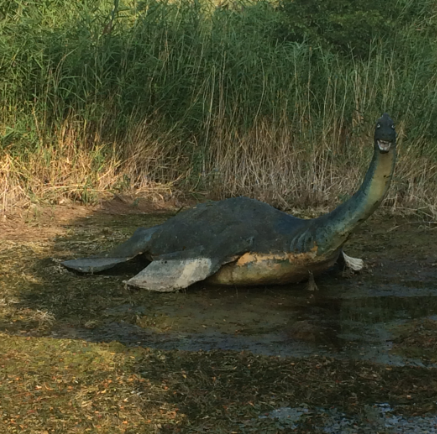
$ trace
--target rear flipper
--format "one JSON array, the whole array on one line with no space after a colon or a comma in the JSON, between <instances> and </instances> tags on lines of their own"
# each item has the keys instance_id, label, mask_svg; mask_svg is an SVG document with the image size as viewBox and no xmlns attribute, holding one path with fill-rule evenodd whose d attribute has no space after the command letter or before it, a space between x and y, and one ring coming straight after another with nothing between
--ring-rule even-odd
<instances>
[{"instance_id":1,"label":"rear flipper","mask_svg":"<svg viewBox=\"0 0 437 434\"><path fill-rule=\"evenodd\" d=\"M156 231L158 227L148 228L140 228L136 230L132 237L106 254L81 259L62 261L62 265L69 269L71 269L85 273L91 273L103 271L111 268L120 263L126 262L138 255L148 251L151 238Z\"/></svg>"},{"instance_id":2,"label":"rear flipper","mask_svg":"<svg viewBox=\"0 0 437 434\"><path fill-rule=\"evenodd\" d=\"M162 259L154 261L138 274L126 282L130 286L146 289L151 291L164 292L170 292L185 288L196 282L203 280L217 271L221 264L217 261L210 258L202 257L189 259Z\"/></svg>"},{"instance_id":3,"label":"rear flipper","mask_svg":"<svg viewBox=\"0 0 437 434\"><path fill-rule=\"evenodd\" d=\"M126 262L131 259L130 257L122 258L116 258L94 257L89 257L91 258L86 258L74 260L68 260L60 263L67 268L85 273L91 273L103 271L113 267L120 263Z\"/></svg>"}]
</instances>

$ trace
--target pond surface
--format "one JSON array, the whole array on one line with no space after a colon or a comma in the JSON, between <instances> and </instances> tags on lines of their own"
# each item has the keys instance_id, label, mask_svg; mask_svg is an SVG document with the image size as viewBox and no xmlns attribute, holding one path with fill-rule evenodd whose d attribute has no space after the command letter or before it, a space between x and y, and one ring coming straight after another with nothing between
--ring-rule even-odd
<instances>
[{"instance_id":1,"label":"pond surface","mask_svg":"<svg viewBox=\"0 0 437 434\"><path fill-rule=\"evenodd\" d=\"M434 248L437 240L437 226L403 217L374 217L364 224L345 247L346 253L365 259L366 269L357 274L338 269L332 270L316 278L317 291L309 291L306 283L266 287L246 288L207 286L201 282L177 293L156 293L127 289L123 282L143 269L145 264L140 258L97 275L84 275L68 272L57 264L61 259L91 255L105 250L129 237L137 227L159 224L168 218L169 214L139 215L115 215L100 212L64 222L57 215L55 224L36 225L34 237L29 240L18 241L20 228L10 233L3 250L5 272L3 282L10 298L18 297L19 302L12 306L20 310L23 321L14 321L13 328L26 320L26 311L46 312L52 319L52 336L77 338L97 342L117 341L127 345L138 345L170 350L247 350L257 354L301 357L316 354L361 359L393 364L422 364L420 358L404 358L400 351L393 351L393 340L396 336L396 329L414 321L430 318L437 314L437 255ZM55 226L60 230L54 238L51 232ZM37 239L46 232L50 233L46 240Z\"/></svg>"},{"instance_id":2,"label":"pond surface","mask_svg":"<svg viewBox=\"0 0 437 434\"><path fill-rule=\"evenodd\" d=\"M315 354L371 360L377 362L395 364L423 364L419 359L404 358L400 355L392 354L393 340L393 330L413 320L433 317L437 312L437 291L430 286L426 287L421 280L412 280L381 285L370 279L368 283L353 284L353 280L361 277L355 276L346 281L341 277L327 276L319 277L319 291L309 293L304 284L287 287L243 288L231 288L196 285L181 293L167 294L151 294L147 304L124 303L104 310L100 315L105 319L104 324L88 329L72 328L64 332L64 336L75 337L92 341L118 341L127 345L138 345L170 350L175 349L192 351L217 349L228 350L247 350L257 354L301 357ZM135 322L124 322L125 316L135 316Z\"/></svg>"}]
</instances>

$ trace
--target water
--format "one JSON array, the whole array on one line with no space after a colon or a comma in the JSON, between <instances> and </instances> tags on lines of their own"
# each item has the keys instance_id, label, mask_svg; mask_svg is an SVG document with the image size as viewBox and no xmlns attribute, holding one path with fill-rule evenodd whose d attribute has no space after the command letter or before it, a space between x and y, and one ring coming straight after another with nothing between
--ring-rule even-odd
<instances>
[{"instance_id":1,"label":"water","mask_svg":"<svg viewBox=\"0 0 437 434\"><path fill-rule=\"evenodd\" d=\"M127 345L138 345L170 350L175 349L192 351L218 349L239 351L246 350L258 354L303 357L314 354L370 360L382 363L401 365L406 363L422 365L420 361L391 354L392 345L392 329L411 320L430 316L437 313L437 294L433 290L395 286L387 287L383 290L360 286L354 289L309 293L303 288L292 291L285 288L242 289L216 288L198 286L184 293L168 294L153 294L154 302L148 305L123 304L114 308L108 308L102 314L107 320L103 325L90 329L69 329L70 336L93 341L118 341ZM128 313L137 316L136 325L122 320Z\"/></svg>"}]
</instances>

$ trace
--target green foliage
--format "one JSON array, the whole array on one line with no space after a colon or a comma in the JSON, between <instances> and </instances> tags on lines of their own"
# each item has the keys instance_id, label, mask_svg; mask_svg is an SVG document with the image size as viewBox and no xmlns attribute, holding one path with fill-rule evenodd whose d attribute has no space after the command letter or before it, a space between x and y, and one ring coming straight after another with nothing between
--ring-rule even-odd
<instances>
[{"instance_id":1,"label":"green foliage","mask_svg":"<svg viewBox=\"0 0 437 434\"><path fill-rule=\"evenodd\" d=\"M369 0L365 2L354 2L347 0L280 0L279 10L284 19L278 29L278 38L282 40L302 42L303 41L313 44L321 45L347 55L351 54L361 58L366 58L369 54L369 48L373 42L383 40L395 45L403 36L406 29L414 23L420 23L422 35L431 33L435 35L437 22L435 15L435 5L429 1L410 2L409 0L388 2L383 0Z\"/></svg>"},{"instance_id":2,"label":"green foliage","mask_svg":"<svg viewBox=\"0 0 437 434\"><path fill-rule=\"evenodd\" d=\"M238 5L231 9L211 9L208 5L186 0L171 4L154 0L148 0L135 9L133 5L122 5L113 30L108 35L104 32L113 2L84 2L73 5L65 0L34 2L16 1L2 8L4 16L0 30L0 67L3 74L3 90L5 99L19 103L24 112L44 113L46 125L62 120L73 112L90 123L98 123L108 110L115 110L119 118L118 131L122 132L128 118L158 115L167 123L163 127L201 133L205 122L218 110L221 97L226 115L239 125L249 127L257 116L277 117L286 110L292 118L296 100L310 98L312 109L319 113L321 102L326 96L331 78L337 76L346 90L348 71L360 66L347 63L354 58L378 57L371 66L378 70L382 63L391 63L391 67L398 68L397 59L391 60L393 43L407 62L414 60L408 67L420 64L419 74L429 83L434 73L434 53L420 49L423 39L398 40L396 34L429 13L431 6L424 1L406 5L401 2L387 3L377 0L357 4L346 0L283 0L278 8L265 1ZM419 90L418 82L402 81L402 86L409 87L407 95ZM348 111L354 109L352 99ZM430 28L429 19L424 27Z\"/></svg>"},{"instance_id":3,"label":"green foliage","mask_svg":"<svg viewBox=\"0 0 437 434\"><path fill-rule=\"evenodd\" d=\"M56 143L66 121L81 137L81 146L92 148L98 143L118 144L117 152L126 159L125 149L133 140L134 132L142 122L154 122L148 139L162 142L162 161L150 178L158 182L169 182L192 170L191 177L198 181L198 172L216 170L211 160L213 138L226 128L227 140L220 151L225 155L233 150L237 139L249 131L262 120L272 129L272 153L276 152L275 129L286 124L293 132L293 143L313 152L320 137L327 138L334 131L341 131L323 157L332 161L347 140L383 111L387 111L406 127L408 144L420 139L421 155L435 159L437 92L436 6L429 0L413 0L353 2L345 0L282 0L277 4L262 0L257 2L239 1L216 7L207 1L181 0L173 2L152 0L120 2L113 13L113 0L71 2L67 0L0 0L0 147L12 155L35 151L39 146ZM130 185L143 175L129 173ZM364 123L353 124L358 112ZM181 143L173 148L166 143ZM303 164L311 165L309 157Z\"/></svg>"}]
</instances>

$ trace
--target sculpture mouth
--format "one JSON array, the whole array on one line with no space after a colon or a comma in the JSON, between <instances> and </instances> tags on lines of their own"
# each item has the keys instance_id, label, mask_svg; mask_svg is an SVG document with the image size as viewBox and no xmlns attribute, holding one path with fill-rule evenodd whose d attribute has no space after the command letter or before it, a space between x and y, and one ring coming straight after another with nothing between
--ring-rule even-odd
<instances>
[{"instance_id":1,"label":"sculpture mouth","mask_svg":"<svg viewBox=\"0 0 437 434\"><path fill-rule=\"evenodd\" d=\"M381 140L377 140L377 144L380 151L380 152L385 153L389 152L391 147L392 142L390 141Z\"/></svg>"}]
</instances>

